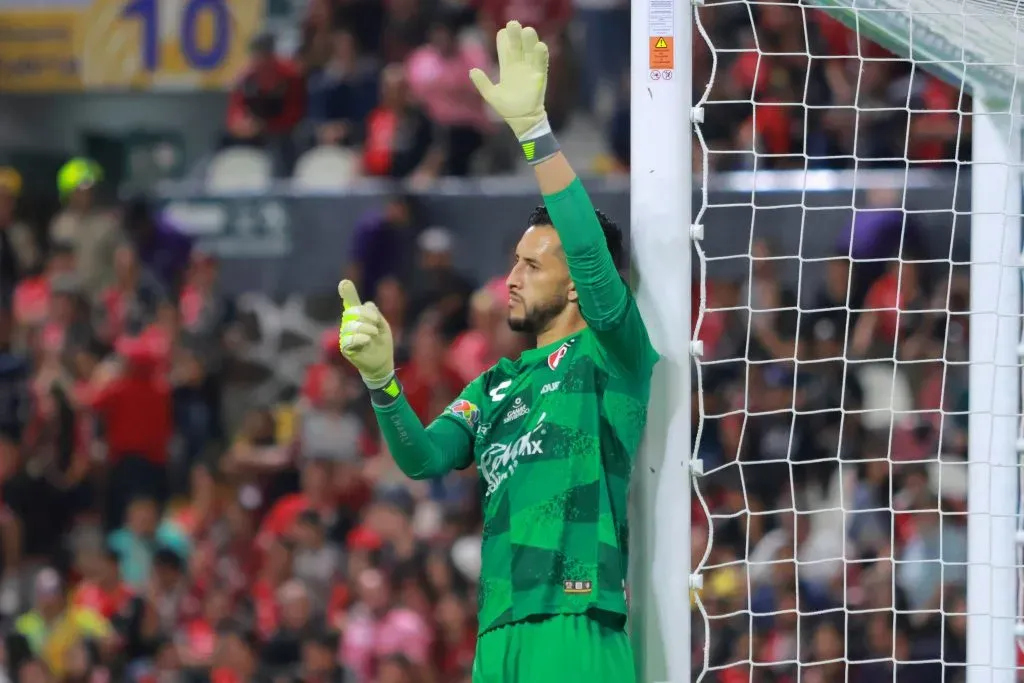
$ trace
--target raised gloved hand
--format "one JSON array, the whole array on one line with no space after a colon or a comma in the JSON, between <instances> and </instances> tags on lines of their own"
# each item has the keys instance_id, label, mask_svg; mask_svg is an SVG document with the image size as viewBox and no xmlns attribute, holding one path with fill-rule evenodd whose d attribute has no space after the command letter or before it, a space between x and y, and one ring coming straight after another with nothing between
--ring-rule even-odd
<instances>
[{"instance_id":1,"label":"raised gloved hand","mask_svg":"<svg viewBox=\"0 0 1024 683\"><path fill-rule=\"evenodd\" d=\"M497 53L499 65L499 82L495 85L480 68L471 70L469 76L484 99L507 123L521 141L535 138L551 132L544 106L547 82L549 58L548 48L539 38L534 28L521 26L518 21L511 21L497 33Z\"/></svg>"},{"instance_id":2,"label":"raised gloved hand","mask_svg":"<svg viewBox=\"0 0 1024 683\"><path fill-rule=\"evenodd\" d=\"M342 280L338 286L338 292L343 304L343 313L339 333L339 347L342 354L359 372L369 389L379 389L385 387L394 376L394 348L392 335L389 325L373 302L361 303L356 287L350 280Z\"/></svg>"}]
</instances>

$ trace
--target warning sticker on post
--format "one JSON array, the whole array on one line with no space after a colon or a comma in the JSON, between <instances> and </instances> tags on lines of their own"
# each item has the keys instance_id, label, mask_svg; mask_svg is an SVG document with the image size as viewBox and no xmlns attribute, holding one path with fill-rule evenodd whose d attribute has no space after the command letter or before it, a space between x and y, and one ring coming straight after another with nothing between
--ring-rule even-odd
<instances>
[{"instance_id":1,"label":"warning sticker on post","mask_svg":"<svg viewBox=\"0 0 1024 683\"><path fill-rule=\"evenodd\" d=\"M674 57L675 0L648 0L649 52L649 79L654 81L661 80L669 80L673 77L675 68Z\"/></svg>"}]
</instances>

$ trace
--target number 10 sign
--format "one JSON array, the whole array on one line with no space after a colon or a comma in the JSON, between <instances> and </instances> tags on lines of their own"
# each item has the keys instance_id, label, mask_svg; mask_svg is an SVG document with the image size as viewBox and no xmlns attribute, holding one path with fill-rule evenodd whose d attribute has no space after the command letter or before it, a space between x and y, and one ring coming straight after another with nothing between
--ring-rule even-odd
<instances>
[{"instance_id":1,"label":"number 10 sign","mask_svg":"<svg viewBox=\"0 0 1024 683\"><path fill-rule=\"evenodd\" d=\"M229 87L245 65L249 42L258 30L264 16L264 0L63 0L42 9L31 0L4 0L0 5L0 24L4 25L4 40L0 42L0 91L30 91L222 89Z\"/></svg>"}]
</instances>

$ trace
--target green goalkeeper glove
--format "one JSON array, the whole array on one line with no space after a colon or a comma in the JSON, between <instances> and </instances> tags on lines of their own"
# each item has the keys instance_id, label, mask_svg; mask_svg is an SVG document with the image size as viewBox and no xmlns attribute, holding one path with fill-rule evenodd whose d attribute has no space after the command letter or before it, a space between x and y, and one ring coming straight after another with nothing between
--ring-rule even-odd
<instances>
[{"instance_id":1,"label":"green goalkeeper glove","mask_svg":"<svg viewBox=\"0 0 1024 683\"><path fill-rule=\"evenodd\" d=\"M343 313L339 333L339 345L341 352L346 358L359 372L368 388L373 390L385 388L394 377L394 365L393 340L389 325L374 303L370 302L362 304L355 286L350 280L342 280L338 286L338 292L343 304Z\"/></svg>"},{"instance_id":2,"label":"green goalkeeper glove","mask_svg":"<svg viewBox=\"0 0 1024 683\"><path fill-rule=\"evenodd\" d=\"M471 70L469 76L481 95L495 111L505 120L524 146L528 161L532 161L532 155L525 144L552 134L544 106L548 74L549 53L547 45L539 40L536 30L530 27L524 28L516 21L511 21L497 33L497 53L499 65L499 82L495 85L480 68Z\"/></svg>"}]
</instances>

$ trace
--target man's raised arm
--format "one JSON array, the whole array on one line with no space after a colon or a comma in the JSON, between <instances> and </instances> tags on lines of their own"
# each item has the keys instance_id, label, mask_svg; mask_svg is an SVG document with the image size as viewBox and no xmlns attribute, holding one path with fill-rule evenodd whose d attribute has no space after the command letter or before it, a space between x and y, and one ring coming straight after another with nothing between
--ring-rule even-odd
<instances>
[{"instance_id":1,"label":"man's raised arm","mask_svg":"<svg viewBox=\"0 0 1024 683\"><path fill-rule=\"evenodd\" d=\"M342 353L358 370L370 392L372 404L383 436L396 463L403 472L412 479L423 479L441 476L454 469L467 467L472 461L473 426L470 412L459 412L460 401L455 401L446 413L425 428L408 403L395 376L393 354L393 341L389 325L373 302L361 303L353 282L344 279L337 287L344 307L338 342ZM464 393L472 392L474 383Z\"/></svg>"},{"instance_id":2,"label":"man's raised arm","mask_svg":"<svg viewBox=\"0 0 1024 683\"><path fill-rule=\"evenodd\" d=\"M484 98L498 114L502 116L519 139L526 161L534 166L539 186L554 227L558 233L578 296L581 313L607 353L626 371L649 371L656 357L634 299L619 275L607 245L605 234L589 197L553 136L544 107L549 56L547 46L539 40L535 30L513 21L499 31L496 39L501 78L496 85L479 69L472 70L469 76Z\"/></svg>"}]
</instances>

